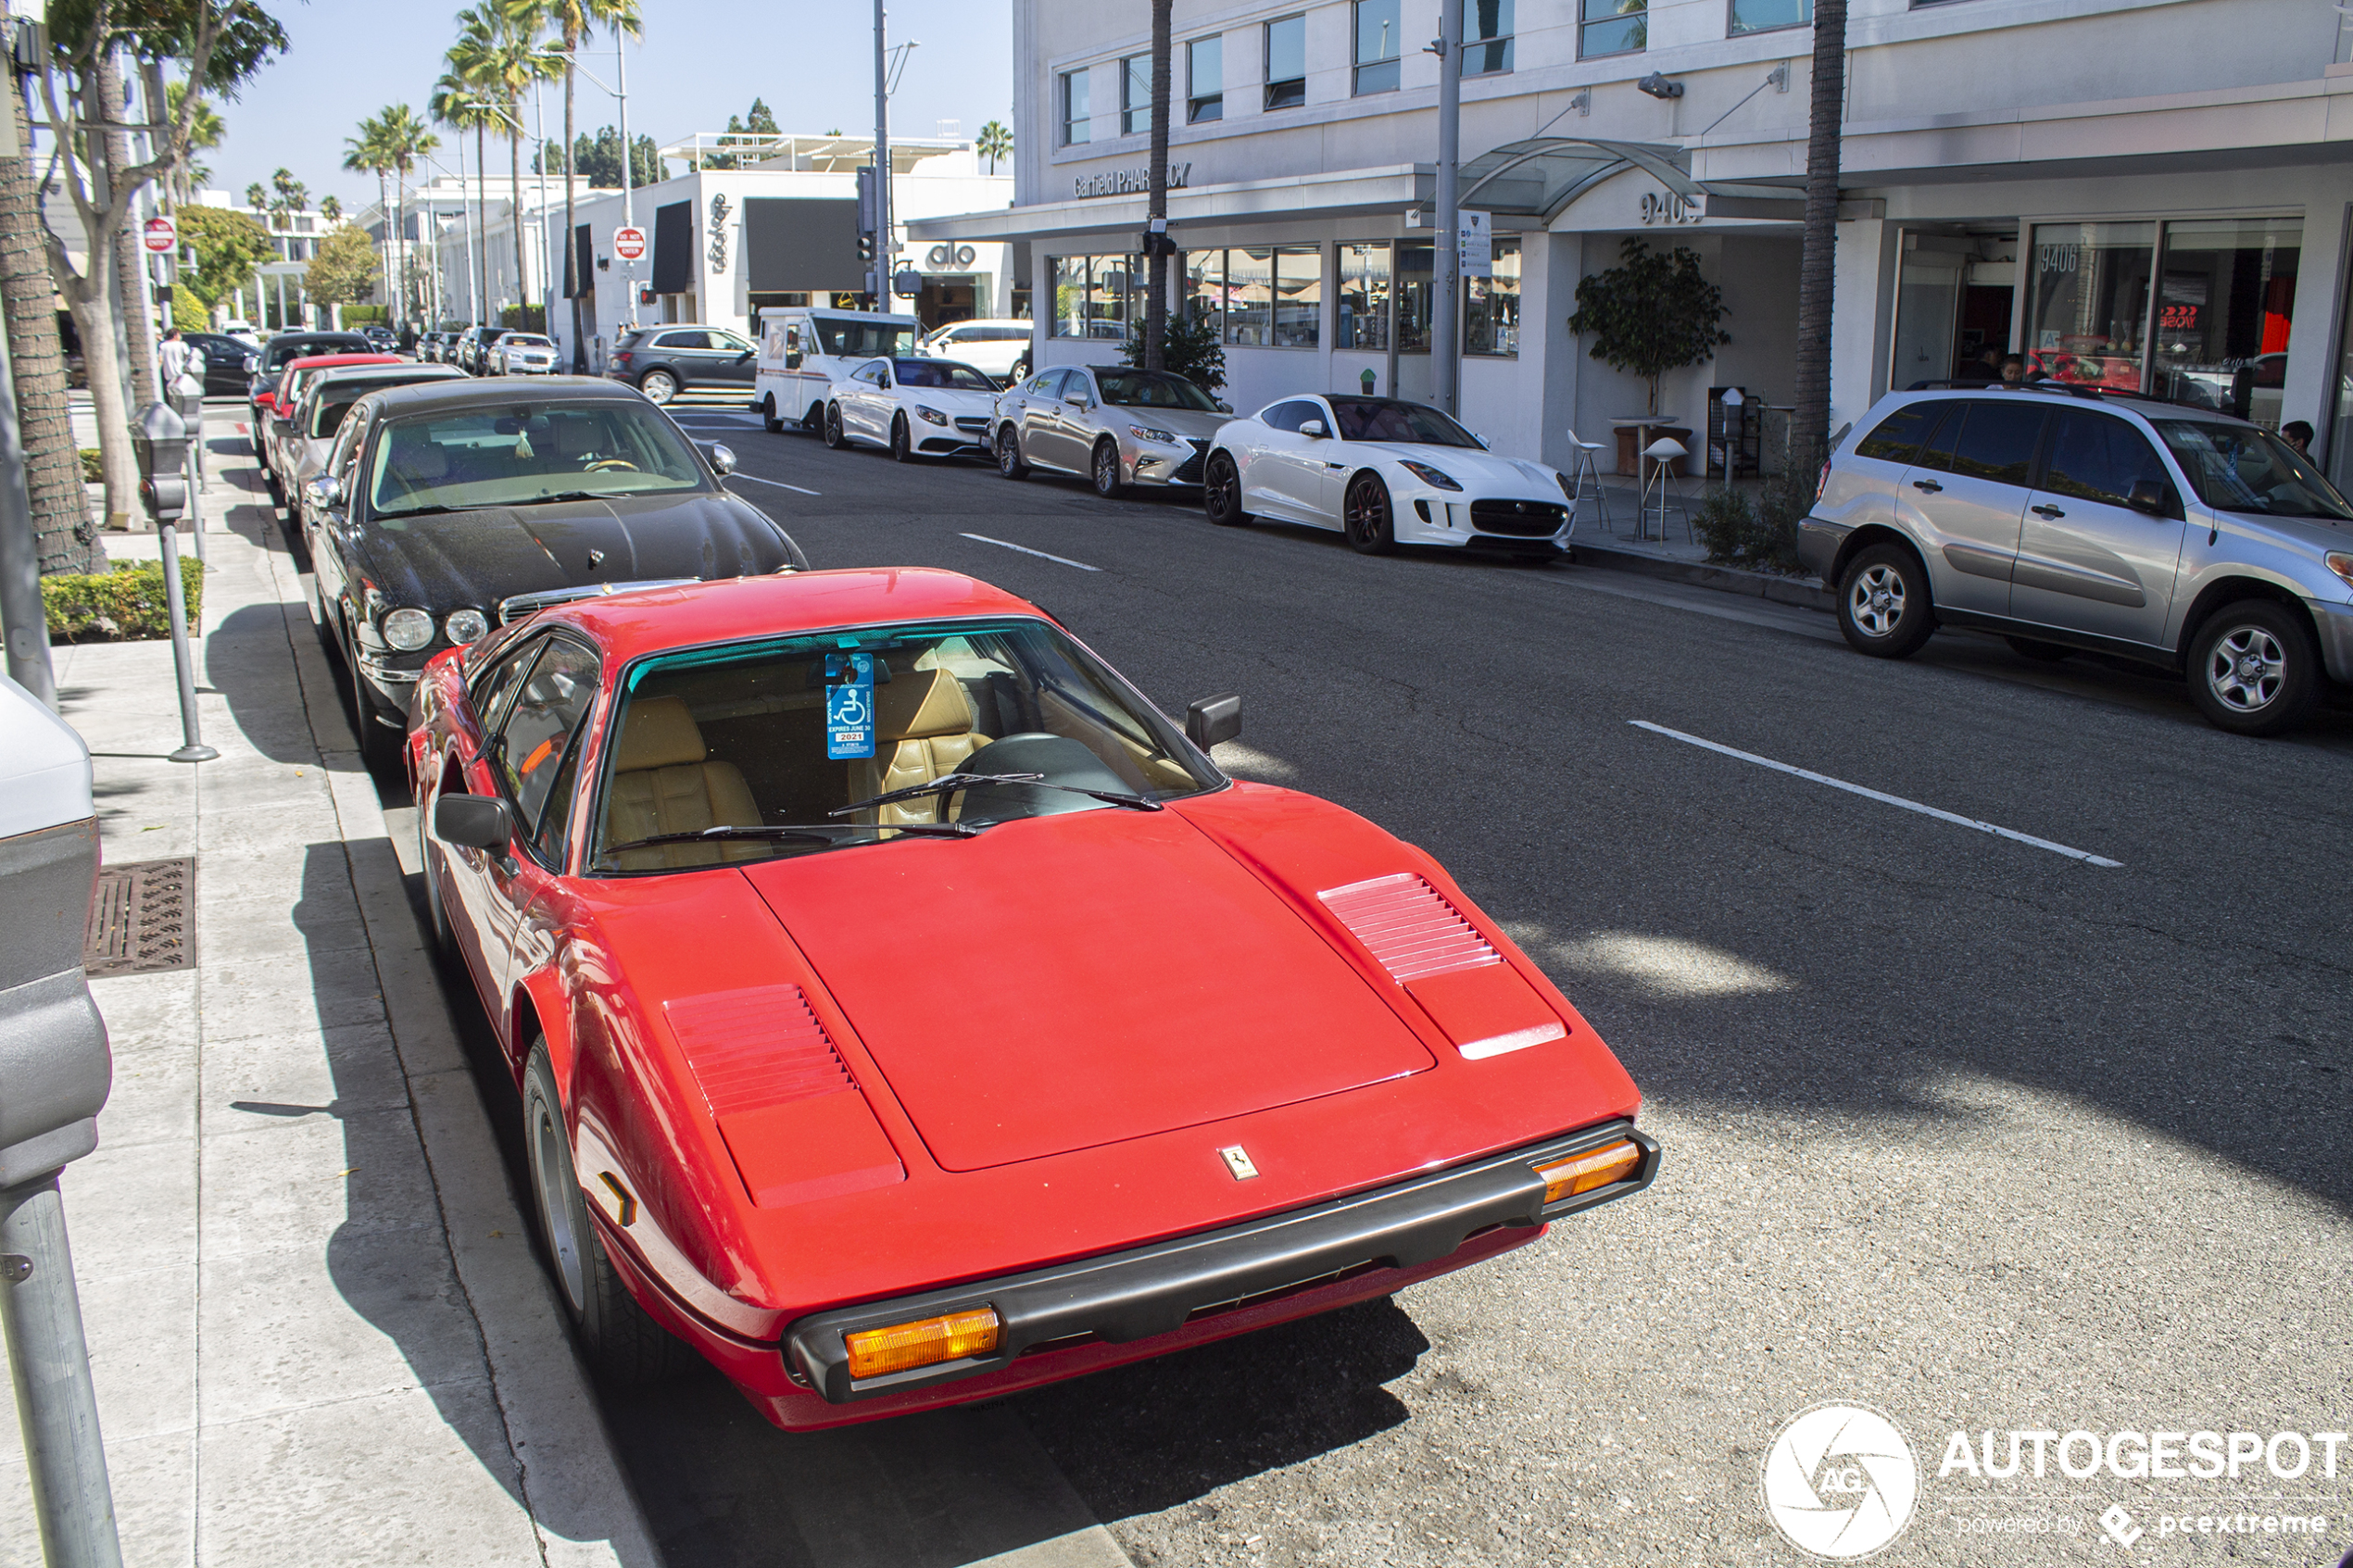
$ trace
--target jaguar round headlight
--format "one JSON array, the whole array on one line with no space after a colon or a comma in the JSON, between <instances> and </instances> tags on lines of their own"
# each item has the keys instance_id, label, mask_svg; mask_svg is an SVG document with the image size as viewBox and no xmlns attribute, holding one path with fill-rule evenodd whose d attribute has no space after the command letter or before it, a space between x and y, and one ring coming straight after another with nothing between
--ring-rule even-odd
<instances>
[{"instance_id":1,"label":"jaguar round headlight","mask_svg":"<svg viewBox=\"0 0 2353 1568\"><path fill-rule=\"evenodd\" d=\"M429 646L434 638L434 619L424 610L413 608L402 608L392 610L384 617L380 624L381 633L386 644L397 651L409 652L420 650Z\"/></svg>"},{"instance_id":2,"label":"jaguar round headlight","mask_svg":"<svg viewBox=\"0 0 2353 1568\"><path fill-rule=\"evenodd\" d=\"M918 405L915 410L921 419L935 425L944 426L949 423L949 417L940 411L930 407Z\"/></svg>"},{"instance_id":3,"label":"jaguar round headlight","mask_svg":"<svg viewBox=\"0 0 2353 1568\"><path fill-rule=\"evenodd\" d=\"M489 630L489 623L485 615L480 609L463 608L452 613L445 622L445 631L451 644L460 646L467 645L485 635Z\"/></svg>"}]
</instances>

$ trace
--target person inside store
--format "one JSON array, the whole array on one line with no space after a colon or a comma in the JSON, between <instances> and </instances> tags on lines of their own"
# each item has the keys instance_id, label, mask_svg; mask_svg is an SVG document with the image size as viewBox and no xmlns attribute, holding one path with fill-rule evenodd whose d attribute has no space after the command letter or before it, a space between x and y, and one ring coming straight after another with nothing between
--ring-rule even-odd
<instances>
[{"instance_id":1,"label":"person inside store","mask_svg":"<svg viewBox=\"0 0 2353 1568\"><path fill-rule=\"evenodd\" d=\"M1959 379L1993 382L2002 379L2003 352L1997 344L1989 343L1982 347L1976 358Z\"/></svg>"},{"instance_id":2,"label":"person inside store","mask_svg":"<svg viewBox=\"0 0 2353 1568\"><path fill-rule=\"evenodd\" d=\"M2012 353L2001 358L1998 370L1999 379L2006 383L2019 383L2026 380L2026 366L2022 355Z\"/></svg>"},{"instance_id":3,"label":"person inside store","mask_svg":"<svg viewBox=\"0 0 2353 1568\"><path fill-rule=\"evenodd\" d=\"M2303 420L2291 420L2280 427L2280 435L2300 456L2309 456L2309 446L2314 435L2314 430L2311 424Z\"/></svg>"}]
</instances>

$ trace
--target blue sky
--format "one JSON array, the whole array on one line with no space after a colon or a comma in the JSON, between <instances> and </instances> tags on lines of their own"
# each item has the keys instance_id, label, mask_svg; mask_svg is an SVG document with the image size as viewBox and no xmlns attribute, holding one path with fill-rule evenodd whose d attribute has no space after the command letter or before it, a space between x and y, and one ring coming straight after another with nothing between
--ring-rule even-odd
<instances>
[{"instance_id":1,"label":"blue sky","mask_svg":"<svg viewBox=\"0 0 2353 1568\"><path fill-rule=\"evenodd\" d=\"M698 131L719 132L756 96L764 97L786 132L872 132L872 5L851 0L641 0L646 35L629 47L630 131L665 144ZM333 191L352 209L376 198L373 177L342 171L343 144L360 119L390 103L404 102L422 113L455 28L434 23L440 6L350 0L281 0L268 6L287 28L292 48L250 82L238 100L221 106L228 136L208 158L215 187L235 192L285 166L318 197ZM958 119L968 138L989 118L1011 119L1011 0L891 0L888 27L894 42L919 41L891 104L893 132L931 136L939 119ZM617 122L612 97L583 79L579 84L575 121L584 132ZM583 63L610 82L613 57L608 39ZM560 134L560 84L546 94L549 134ZM502 146L493 151L493 172L502 167Z\"/></svg>"}]
</instances>

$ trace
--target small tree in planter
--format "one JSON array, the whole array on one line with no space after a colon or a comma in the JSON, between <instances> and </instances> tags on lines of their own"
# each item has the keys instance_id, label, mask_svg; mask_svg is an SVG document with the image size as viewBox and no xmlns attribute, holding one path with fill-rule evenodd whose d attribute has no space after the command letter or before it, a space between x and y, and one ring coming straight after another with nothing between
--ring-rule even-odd
<instances>
[{"instance_id":1,"label":"small tree in planter","mask_svg":"<svg viewBox=\"0 0 2353 1568\"><path fill-rule=\"evenodd\" d=\"M1712 359L1715 347L1732 340L1719 326L1725 312L1720 288L1704 279L1698 254L1680 245L1670 253L1653 253L1642 238L1629 236L1622 242L1620 266L1582 279L1575 291L1578 309L1567 321L1570 332L1592 336L1591 355L1615 370L1642 376L1649 384L1649 413L1658 412L1660 379L1667 372Z\"/></svg>"}]
</instances>

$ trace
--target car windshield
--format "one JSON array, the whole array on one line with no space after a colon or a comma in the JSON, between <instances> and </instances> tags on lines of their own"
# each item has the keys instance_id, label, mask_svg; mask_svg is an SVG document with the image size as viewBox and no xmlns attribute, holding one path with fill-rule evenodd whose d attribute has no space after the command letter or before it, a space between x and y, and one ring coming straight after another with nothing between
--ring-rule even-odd
<instances>
[{"instance_id":1,"label":"car windshield","mask_svg":"<svg viewBox=\"0 0 2353 1568\"><path fill-rule=\"evenodd\" d=\"M510 333L500 340L502 345L510 349L522 348L529 349L534 348L543 349L552 347L551 340L539 335L518 333Z\"/></svg>"},{"instance_id":2,"label":"car windshield","mask_svg":"<svg viewBox=\"0 0 2353 1568\"><path fill-rule=\"evenodd\" d=\"M812 320L824 351L827 356L853 358L899 357L912 354L915 326L820 317Z\"/></svg>"},{"instance_id":3,"label":"car windshield","mask_svg":"<svg viewBox=\"0 0 2353 1568\"><path fill-rule=\"evenodd\" d=\"M1111 406L1177 409L1214 413L1218 412L1215 402L1193 382L1173 373L1140 370L1096 370L1095 378L1104 402Z\"/></svg>"},{"instance_id":4,"label":"car windshield","mask_svg":"<svg viewBox=\"0 0 2353 1568\"><path fill-rule=\"evenodd\" d=\"M872 628L696 650L641 661L627 675L588 864L595 873L661 872L847 848L890 839L982 829L1020 819L1136 807L1216 788L1224 780L1146 699L1050 624L1032 619ZM698 768L719 830L710 839L625 847L662 835L662 803L681 786L673 774ZM1023 775L1021 782L975 783L929 793L921 787L951 774ZM912 786L917 793L885 804L871 798Z\"/></svg>"},{"instance_id":5,"label":"car windshield","mask_svg":"<svg viewBox=\"0 0 2353 1568\"><path fill-rule=\"evenodd\" d=\"M427 413L388 423L375 437L370 508L381 518L429 510L517 505L553 498L686 491L702 487L702 471L677 429L652 408L612 399L573 404L530 403Z\"/></svg>"},{"instance_id":6,"label":"car windshield","mask_svg":"<svg viewBox=\"0 0 2353 1568\"><path fill-rule=\"evenodd\" d=\"M2153 422L2203 502L2216 509L2353 521L2353 506L2304 458L2273 434L2256 427L2200 420L2159 419Z\"/></svg>"},{"instance_id":7,"label":"car windshield","mask_svg":"<svg viewBox=\"0 0 2353 1568\"><path fill-rule=\"evenodd\" d=\"M1403 400L1334 395L1327 398L1339 425L1338 434L1344 440L1477 448L1479 445L1476 438L1441 410Z\"/></svg>"},{"instance_id":8,"label":"car windshield","mask_svg":"<svg viewBox=\"0 0 2353 1568\"><path fill-rule=\"evenodd\" d=\"M917 358L896 361L895 371L900 385L916 388L932 388L988 393L999 390L997 383L975 368L955 361Z\"/></svg>"}]
</instances>

